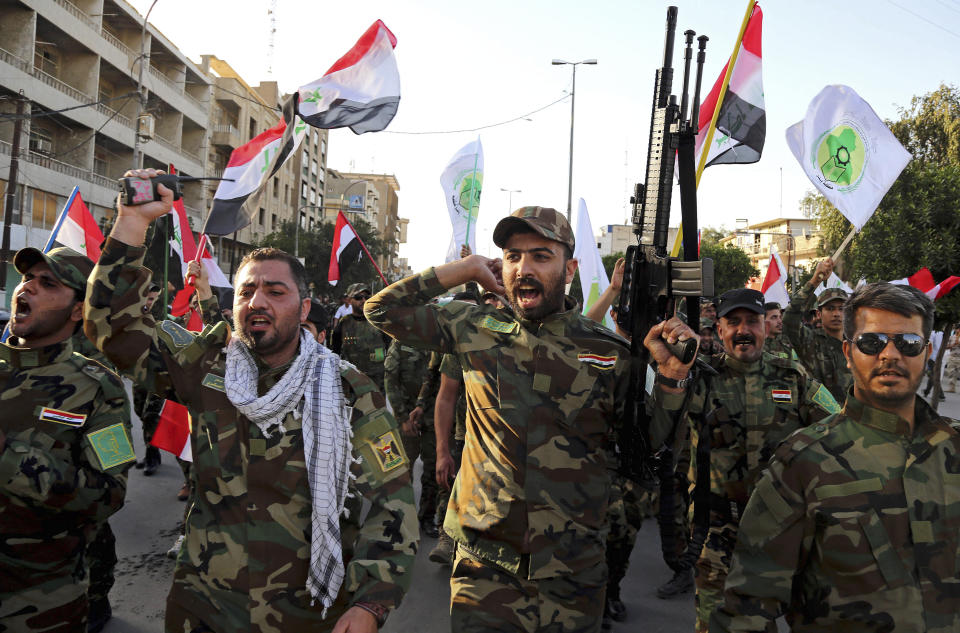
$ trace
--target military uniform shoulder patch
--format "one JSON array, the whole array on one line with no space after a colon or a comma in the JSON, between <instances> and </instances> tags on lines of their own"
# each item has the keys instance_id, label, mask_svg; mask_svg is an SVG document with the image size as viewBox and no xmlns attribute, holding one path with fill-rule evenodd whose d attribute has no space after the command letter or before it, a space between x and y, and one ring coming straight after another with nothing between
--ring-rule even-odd
<instances>
[{"instance_id":1,"label":"military uniform shoulder patch","mask_svg":"<svg viewBox=\"0 0 960 633\"><path fill-rule=\"evenodd\" d=\"M827 388L821 384L813 396L811 400L829 413L834 414L841 412L841 408Z\"/></svg>"},{"instance_id":2,"label":"military uniform shoulder patch","mask_svg":"<svg viewBox=\"0 0 960 633\"><path fill-rule=\"evenodd\" d=\"M85 414L79 414L46 407L42 407L39 412L38 419L42 421L52 422L76 428L82 427L87 417Z\"/></svg>"},{"instance_id":3,"label":"military uniform shoulder patch","mask_svg":"<svg viewBox=\"0 0 960 633\"><path fill-rule=\"evenodd\" d=\"M368 440L378 461L378 464L382 472L388 472L404 464L405 460L404 456L399 447L399 442L394 430L390 430L375 438Z\"/></svg>"},{"instance_id":4,"label":"military uniform shoulder patch","mask_svg":"<svg viewBox=\"0 0 960 633\"><path fill-rule=\"evenodd\" d=\"M612 369L615 365L618 357L615 355L601 355L589 353L579 353L577 357L580 362L589 364L600 369L607 370Z\"/></svg>"},{"instance_id":5,"label":"military uniform shoulder patch","mask_svg":"<svg viewBox=\"0 0 960 633\"><path fill-rule=\"evenodd\" d=\"M193 342L193 335L187 330L173 321L166 319L159 324L159 329L168 336L164 337L177 348L185 348Z\"/></svg>"},{"instance_id":6,"label":"military uniform shoulder patch","mask_svg":"<svg viewBox=\"0 0 960 633\"><path fill-rule=\"evenodd\" d=\"M516 322L506 322L498 320L493 317L488 315L480 322L480 327L496 332L506 334L515 334L519 329L519 324Z\"/></svg>"},{"instance_id":7,"label":"military uniform shoulder patch","mask_svg":"<svg viewBox=\"0 0 960 633\"><path fill-rule=\"evenodd\" d=\"M793 398L791 390L787 389L771 389L771 397L774 402L779 403L789 404L793 402Z\"/></svg>"},{"instance_id":8,"label":"military uniform shoulder patch","mask_svg":"<svg viewBox=\"0 0 960 633\"><path fill-rule=\"evenodd\" d=\"M102 468L106 470L135 460L135 454L127 432L123 424L118 423L88 434L86 436L99 460Z\"/></svg>"},{"instance_id":9,"label":"military uniform shoulder patch","mask_svg":"<svg viewBox=\"0 0 960 633\"><path fill-rule=\"evenodd\" d=\"M202 381L202 386L221 392L225 392L224 377L208 372Z\"/></svg>"}]
</instances>

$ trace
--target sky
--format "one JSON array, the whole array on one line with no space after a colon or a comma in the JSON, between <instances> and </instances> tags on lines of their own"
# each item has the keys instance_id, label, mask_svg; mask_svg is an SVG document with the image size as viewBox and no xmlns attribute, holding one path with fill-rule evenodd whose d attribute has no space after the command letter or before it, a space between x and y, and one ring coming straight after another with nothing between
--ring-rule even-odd
<instances>
[{"instance_id":1,"label":"sky","mask_svg":"<svg viewBox=\"0 0 960 633\"><path fill-rule=\"evenodd\" d=\"M574 61L595 58L599 64L577 68L573 180L574 217L579 197L586 201L595 235L605 225L628 220L627 201L634 182L643 181L654 76L662 61L667 3L648 0L492 0L464 3L445 0L399 0L379 1L277 0L273 77L269 76L270 0L158 0L149 20L191 59L210 52L230 63L250 85L273 78L287 93L321 76L376 19L382 19L398 38L396 54L401 80L401 101L397 115L385 132L356 135L345 129L330 131L328 169L395 174L399 183L400 216L410 219L406 243L399 250L415 271L442 262L452 233L439 177L456 150L479 135L484 147L485 171L478 223L478 252L497 256L491 237L496 222L518 206L539 205L566 211L569 161L571 66L551 66L552 58ZM710 166L703 174L698 192L699 226L735 228L738 218L753 223L779 217L800 217L799 200L812 187L786 145L784 130L804 117L809 102L827 84L851 85L884 119L896 119L912 98L936 90L941 83L957 83L960 54L960 0L770 0L760 3L763 10L763 76L767 123L766 143L761 160L753 165ZM747 6L746 0L675 0L678 14L674 92L679 92L682 75L682 32L688 28L709 37L702 92L707 93L730 55ZM679 195L674 196L671 225L679 224ZM131 1L143 13L151 0ZM479 131L461 131L508 121Z\"/></svg>"}]
</instances>

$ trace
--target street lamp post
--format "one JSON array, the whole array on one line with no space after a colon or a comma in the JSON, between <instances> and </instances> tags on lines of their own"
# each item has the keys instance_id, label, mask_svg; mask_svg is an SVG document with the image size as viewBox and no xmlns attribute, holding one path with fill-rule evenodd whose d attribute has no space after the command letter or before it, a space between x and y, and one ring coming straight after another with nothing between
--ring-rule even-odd
<instances>
[{"instance_id":1,"label":"street lamp post","mask_svg":"<svg viewBox=\"0 0 960 633\"><path fill-rule=\"evenodd\" d=\"M522 193L522 190L516 190L501 188L500 191L508 193L508 214L511 214L514 210L512 206L512 193Z\"/></svg>"},{"instance_id":2,"label":"street lamp post","mask_svg":"<svg viewBox=\"0 0 960 633\"><path fill-rule=\"evenodd\" d=\"M143 20L141 36L137 90L138 101L137 114L134 129L133 169L138 169L142 167L142 156L140 150L140 119L143 113L145 107L143 91L143 77L144 63L146 55L145 48L145 39L148 20L149 16L158 0L153 0Z\"/></svg>"},{"instance_id":3,"label":"street lamp post","mask_svg":"<svg viewBox=\"0 0 960 633\"><path fill-rule=\"evenodd\" d=\"M590 65L597 65L597 59L589 59L578 62L570 62L558 59L552 59L552 65L572 65L571 111L570 140L568 183L568 193L567 216L568 222L571 222L572 212L572 176L573 164L574 132L575 98L576 67L581 64Z\"/></svg>"}]
</instances>

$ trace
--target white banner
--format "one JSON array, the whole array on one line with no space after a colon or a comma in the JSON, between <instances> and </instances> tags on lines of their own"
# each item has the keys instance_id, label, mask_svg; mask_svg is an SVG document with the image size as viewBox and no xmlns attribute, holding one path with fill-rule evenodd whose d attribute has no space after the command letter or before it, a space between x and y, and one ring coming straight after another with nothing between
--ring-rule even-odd
<instances>
[{"instance_id":1,"label":"white banner","mask_svg":"<svg viewBox=\"0 0 960 633\"><path fill-rule=\"evenodd\" d=\"M473 253L477 253L476 240L476 226L483 181L483 152L479 136L476 141L470 142L457 152L443 172L440 179L453 228L453 234L446 258L447 263L460 258L460 246L467 243Z\"/></svg>"},{"instance_id":2,"label":"white banner","mask_svg":"<svg viewBox=\"0 0 960 633\"><path fill-rule=\"evenodd\" d=\"M578 268L583 296L582 313L585 314L596 302L609 285L609 280L603 265L602 260L593 231L585 201L580 198L575 237L576 246L574 256L578 261ZM603 325L608 328L615 331L615 326L609 312L604 316Z\"/></svg>"},{"instance_id":3,"label":"white banner","mask_svg":"<svg viewBox=\"0 0 960 633\"><path fill-rule=\"evenodd\" d=\"M829 288L841 288L848 294L852 294L853 290L832 271L827 280L815 288L814 292L815 296L819 296L824 291Z\"/></svg>"},{"instance_id":4,"label":"white banner","mask_svg":"<svg viewBox=\"0 0 960 633\"><path fill-rule=\"evenodd\" d=\"M874 212L885 194L909 161L911 157L869 105L852 88L842 85L831 85L824 88L810 103L804 120L786 129L786 140L792 152L813 184L859 231Z\"/></svg>"}]
</instances>

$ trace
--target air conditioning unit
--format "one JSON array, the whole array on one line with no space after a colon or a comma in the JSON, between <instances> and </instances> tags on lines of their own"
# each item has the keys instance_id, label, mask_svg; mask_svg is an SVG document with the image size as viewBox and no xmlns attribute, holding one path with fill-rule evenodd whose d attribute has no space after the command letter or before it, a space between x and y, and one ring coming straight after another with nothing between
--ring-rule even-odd
<instances>
[{"instance_id":1,"label":"air conditioning unit","mask_svg":"<svg viewBox=\"0 0 960 633\"><path fill-rule=\"evenodd\" d=\"M139 116L138 123L138 134L142 140L151 140L154 136L155 124L155 120L153 115L149 113L144 113Z\"/></svg>"}]
</instances>

